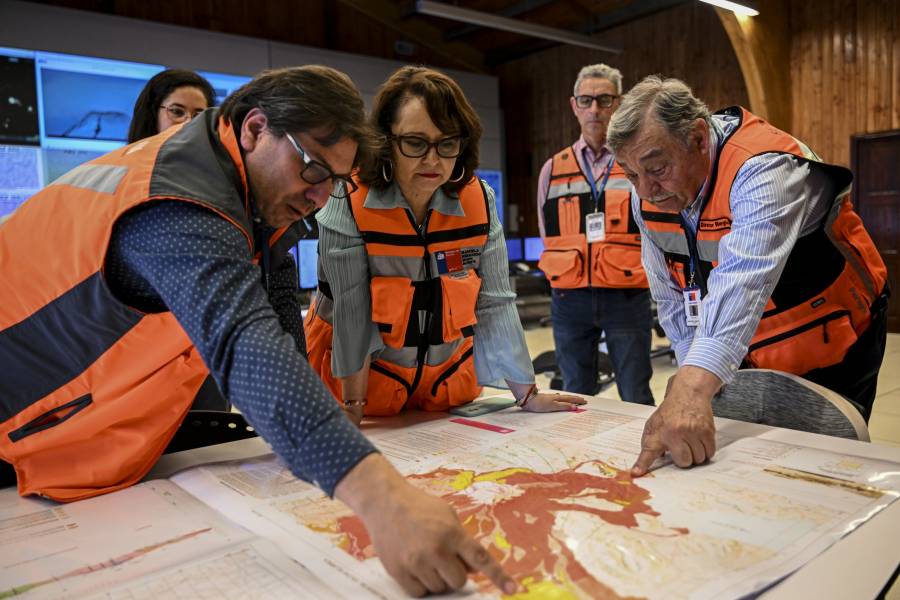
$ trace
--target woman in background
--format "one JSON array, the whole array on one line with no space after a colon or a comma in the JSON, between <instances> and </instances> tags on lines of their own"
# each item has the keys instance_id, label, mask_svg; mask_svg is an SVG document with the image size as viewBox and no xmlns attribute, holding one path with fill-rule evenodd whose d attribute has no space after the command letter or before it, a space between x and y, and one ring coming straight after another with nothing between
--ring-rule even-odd
<instances>
[{"instance_id":1,"label":"woman in background","mask_svg":"<svg viewBox=\"0 0 900 600\"><path fill-rule=\"evenodd\" d=\"M532 411L570 410L585 401L575 396L540 393L534 384L534 374L509 282L506 247L492 189L475 176L482 127L478 117L456 82L438 71L420 67L402 67L383 84L376 97L370 121L384 141L375 160L362 165L348 201L330 201L320 213L319 288L305 324L310 363L341 402L350 419L359 424L363 415L387 416L409 407L437 412L475 400L484 384L506 383L521 408Z\"/></svg>"},{"instance_id":2,"label":"woman in background","mask_svg":"<svg viewBox=\"0 0 900 600\"><path fill-rule=\"evenodd\" d=\"M173 126L190 120L204 110L215 105L215 93L210 83L203 77L189 70L175 69L168 69L157 74L147 82L136 101L128 136L128 144L157 134Z\"/></svg>"}]
</instances>

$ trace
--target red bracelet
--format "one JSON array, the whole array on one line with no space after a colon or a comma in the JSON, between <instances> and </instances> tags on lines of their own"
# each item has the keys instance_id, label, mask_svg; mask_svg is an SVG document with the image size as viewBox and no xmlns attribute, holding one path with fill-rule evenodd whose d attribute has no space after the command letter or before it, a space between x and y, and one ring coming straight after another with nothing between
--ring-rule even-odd
<instances>
[{"instance_id":1,"label":"red bracelet","mask_svg":"<svg viewBox=\"0 0 900 600\"><path fill-rule=\"evenodd\" d=\"M538 394L538 390L536 384L532 384L527 392L521 399L516 401L516 405L521 408L524 408L528 402L531 399Z\"/></svg>"}]
</instances>

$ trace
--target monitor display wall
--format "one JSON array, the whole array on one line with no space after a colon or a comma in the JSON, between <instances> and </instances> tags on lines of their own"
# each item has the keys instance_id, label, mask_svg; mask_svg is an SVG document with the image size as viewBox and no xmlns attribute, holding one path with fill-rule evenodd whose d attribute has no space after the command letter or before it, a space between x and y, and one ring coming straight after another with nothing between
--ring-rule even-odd
<instances>
[{"instance_id":1,"label":"monitor display wall","mask_svg":"<svg viewBox=\"0 0 900 600\"><path fill-rule=\"evenodd\" d=\"M29 197L70 170L125 144L135 101L148 80L166 66L84 56L0 47L0 182L0 217L11 212ZM251 77L211 72L201 72L214 87L217 104Z\"/></svg>"}]
</instances>

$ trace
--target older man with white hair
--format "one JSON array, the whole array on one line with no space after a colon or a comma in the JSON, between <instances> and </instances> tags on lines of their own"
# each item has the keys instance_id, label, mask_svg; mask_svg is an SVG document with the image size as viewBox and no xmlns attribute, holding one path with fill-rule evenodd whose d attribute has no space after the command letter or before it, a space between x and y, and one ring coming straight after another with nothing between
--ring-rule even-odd
<instances>
[{"instance_id":1,"label":"older man with white hair","mask_svg":"<svg viewBox=\"0 0 900 600\"><path fill-rule=\"evenodd\" d=\"M544 164L539 179L537 198L539 227L546 246L539 263L552 287L551 307L556 355L565 390L585 394L597 393L599 342L604 333L621 399L653 406L654 400L649 385L652 372L650 360L652 318L647 282L640 260L640 236L630 212L630 185L606 144L607 124L618 104L622 89L621 72L604 64L584 66L577 76L570 105L581 127L581 136L575 143L559 151Z\"/></svg>"},{"instance_id":2,"label":"older man with white hair","mask_svg":"<svg viewBox=\"0 0 900 600\"><path fill-rule=\"evenodd\" d=\"M848 189L853 176L846 168L822 162L806 145L739 106L712 114L682 81L649 76L629 91L611 120L607 141L635 189L631 207L643 237L642 258L662 325L673 344L679 368L670 381L664 401L647 422L633 475L643 475L667 449L679 467L706 462L716 451L711 401L740 367L768 368L797 374L849 397L867 419L870 412L886 341L886 268L851 203Z\"/></svg>"}]
</instances>

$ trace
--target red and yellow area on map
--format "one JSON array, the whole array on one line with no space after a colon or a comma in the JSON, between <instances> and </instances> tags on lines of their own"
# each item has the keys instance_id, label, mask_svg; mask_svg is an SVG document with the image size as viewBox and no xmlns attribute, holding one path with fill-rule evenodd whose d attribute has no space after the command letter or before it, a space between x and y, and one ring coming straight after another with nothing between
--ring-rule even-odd
<instances>
[{"instance_id":1,"label":"red and yellow area on map","mask_svg":"<svg viewBox=\"0 0 900 600\"><path fill-rule=\"evenodd\" d=\"M639 528L638 515L659 516L649 505L650 493L635 483L628 472L616 469L601 461L585 461L571 468L551 473L539 473L523 468L511 468L481 473L462 469L444 468L407 477L411 483L448 501L458 513L467 532L485 545L527 592L512 597L535 597L561 599L580 598L621 598L611 588L597 579L579 562L565 537L555 526L558 516L569 511L587 513L612 525L628 528ZM361 521L348 511L338 517L331 511L330 518L306 519L307 526L317 531L337 535L339 547L361 561L375 556L369 536ZM489 581L482 576L475 579L482 592L493 590ZM676 528L655 535L687 535L687 529Z\"/></svg>"}]
</instances>

